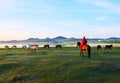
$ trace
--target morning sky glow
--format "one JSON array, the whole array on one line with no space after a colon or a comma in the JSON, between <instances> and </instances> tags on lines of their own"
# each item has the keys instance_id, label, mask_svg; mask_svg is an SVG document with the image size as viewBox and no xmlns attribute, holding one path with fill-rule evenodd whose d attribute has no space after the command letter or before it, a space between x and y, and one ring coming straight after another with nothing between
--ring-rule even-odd
<instances>
[{"instance_id":1,"label":"morning sky glow","mask_svg":"<svg viewBox=\"0 0 120 83\"><path fill-rule=\"evenodd\" d=\"M116 37L120 37L120 0L0 0L0 40L11 40L15 39L18 40L25 39L33 37L34 38L44 38L48 37L52 38L58 36L73 37L80 38L84 36L88 38L99 38Z\"/></svg>"}]
</instances>

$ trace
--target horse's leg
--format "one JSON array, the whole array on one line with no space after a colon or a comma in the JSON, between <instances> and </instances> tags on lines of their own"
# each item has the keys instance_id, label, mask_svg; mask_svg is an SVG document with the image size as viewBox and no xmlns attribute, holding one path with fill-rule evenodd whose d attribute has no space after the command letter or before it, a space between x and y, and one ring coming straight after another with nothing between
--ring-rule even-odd
<instances>
[{"instance_id":1,"label":"horse's leg","mask_svg":"<svg viewBox=\"0 0 120 83\"><path fill-rule=\"evenodd\" d=\"M37 49L38 48L35 48L35 53Z\"/></svg>"},{"instance_id":2,"label":"horse's leg","mask_svg":"<svg viewBox=\"0 0 120 83\"><path fill-rule=\"evenodd\" d=\"M106 49L107 50L105 46L104 52L106 53Z\"/></svg>"},{"instance_id":3,"label":"horse's leg","mask_svg":"<svg viewBox=\"0 0 120 83\"><path fill-rule=\"evenodd\" d=\"M112 52L112 48L110 48L110 52Z\"/></svg>"},{"instance_id":4,"label":"horse's leg","mask_svg":"<svg viewBox=\"0 0 120 83\"><path fill-rule=\"evenodd\" d=\"M30 52L32 52L32 49L30 49Z\"/></svg>"},{"instance_id":5,"label":"horse's leg","mask_svg":"<svg viewBox=\"0 0 120 83\"><path fill-rule=\"evenodd\" d=\"M80 52L80 57L81 55L81 50Z\"/></svg>"},{"instance_id":6,"label":"horse's leg","mask_svg":"<svg viewBox=\"0 0 120 83\"><path fill-rule=\"evenodd\" d=\"M31 49L31 52L33 52L33 49Z\"/></svg>"},{"instance_id":7,"label":"horse's leg","mask_svg":"<svg viewBox=\"0 0 120 83\"><path fill-rule=\"evenodd\" d=\"M82 56L82 51L80 49L80 56Z\"/></svg>"},{"instance_id":8,"label":"horse's leg","mask_svg":"<svg viewBox=\"0 0 120 83\"><path fill-rule=\"evenodd\" d=\"M60 48L61 49L62 49L61 45Z\"/></svg>"},{"instance_id":9,"label":"horse's leg","mask_svg":"<svg viewBox=\"0 0 120 83\"><path fill-rule=\"evenodd\" d=\"M82 50L82 57L84 57L84 54Z\"/></svg>"},{"instance_id":10,"label":"horse's leg","mask_svg":"<svg viewBox=\"0 0 120 83\"><path fill-rule=\"evenodd\" d=\"M91 56L90 55L91 51L91 47L89 45L88 47L88 55L89 59Z\"/></svg>"},{"instance_id":11,"label":"horse's leg","mask_svg":"<svg viewBox=\"0 0 120 83\"><path fill-rule=\"evenodd\" d=\"M80 56L84 56L82 49L80 52Z\"/></svg>"},{"instance_id":12,"label":"horse's leg","mask_svg":"<svg viewBox=\"0 0 120 83\"><path fill-rule=\"evenodd\" d=\"M90 55L90 51L88 51L88 58L92 57Z\"/></svg>"},{"instance_id":13,"label":"horse's leg","mask_svg":"<svg viewBox=\"0 0 120 83\"><path fill-rule=\"evenodd\" d=\"M108 47L108 52L109 54L110 50Z\"/></svg>"},{"instance_id":14,"label":"horse's leg","mask_svg":"<svg viewBox=\"0 0 120 83\"><path fill-rule=\"evenodd\" d=\"M81 54L82 52L80 50L80 56L83 56Z\"/></svg>"}]
</instances>

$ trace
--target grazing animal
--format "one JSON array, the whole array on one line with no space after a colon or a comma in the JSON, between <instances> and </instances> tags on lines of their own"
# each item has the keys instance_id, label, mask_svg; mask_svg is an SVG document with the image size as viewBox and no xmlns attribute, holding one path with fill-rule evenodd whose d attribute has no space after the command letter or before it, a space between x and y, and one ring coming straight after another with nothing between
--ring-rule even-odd
<instances>
[{"instance_id":1,"label":"grazing animal","mask_svg":"<svg viewBox=\"0 0 120 83\"><path fill-rule=\"evenodd\" d=\"M101 45L97 45L97 50L101 49L103 47Z\"/></svg>"},{"instance_id":2,"label":"grazing animal","mask_svg":"<svg viewBox=\"0 0 120 83\"><path fill-rule=\"evenodd\" d=\"M60 45L56 45L55 48L59 48L62 49L62 45L58 44Z\"/></svg>"},{"instance_id":3,"label":"grazing animal","mask_svg":"<svg viewBox=\"0 0 120 83\"><path fill-rule=\"evenodd\" d=\"M38 45L30 45L27 49L31 52L36 51L38 49Z\"/></svg>"},{"instance_id":4,"label":"grazing animal","mask_svg":"<svg viewBox=\"0 0 120 83\"><path fill-rule=\"evenodd\" d=\"M22 48L26 49L28 47L26 46L22 46Z\"/></svg>"},{"instance_id":5,"label":"grazing animal","mask_svg":"<svg viewBox=\"0 0 120 83\"><path fill-rule=\"evenodd\" d=\"M90 45L86 45L82 46L82 49L80 46L81 43L79 42L77 42L77 47L79 47L80 51L80 56L84 56L83 52L86 51L87 51L88 55L88 58L92 57L90 56L91 50L91 49Z\"/></svg>"},{"instance_id":6,"label":"grazing animal","mask_svg":"<svg viewBox=\"0 0 120 83\"><path fill-rule=\"evenodd\" d=\"M9 49L9 46L7 45L5 45L5 49Z\"/></svg>"},{"instance_id":7,"label":"grazing animal","mask_svg":"<svg viewBox=\"0 0 120 83\"><path fill-rule=\"evenodd\" d=\"M17 46L15 45L11 48L17 48Z\"/></svg>"},{"instance_id":8,"label":"grazing animal","mask_svg":"<svg viewBox=\"0 0 120 83\"><path fill-rule=\"evenodd\" d=\"M44 44L43 49L48 48L49 48L49 45L45 45Z\"/></svg>"},{"instance_id":9,"label":"grazing animal","mask_svg":"<svg viewBox=\"0 0 120 83\"><path fill-rule=\"evenodd\" d=\"M105 45L105 52L111 52L112 51L112 47L114 46L111 45Z\"/></svg>"}]
</instances>

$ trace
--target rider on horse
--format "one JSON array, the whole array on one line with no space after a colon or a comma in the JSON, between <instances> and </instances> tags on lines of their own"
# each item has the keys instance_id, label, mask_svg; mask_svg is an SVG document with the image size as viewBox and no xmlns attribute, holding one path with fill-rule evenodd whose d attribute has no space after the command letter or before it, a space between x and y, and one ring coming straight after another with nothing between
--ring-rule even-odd
<instances>
[{"instance_id":1,"label":"rider on horse","mask_svg":"<svg viewBox=\"0 0 120 83\"><path fill-rule=\"evenodd\" d=\"M86 46L87 41L85 37L85 35L81 41L80 47L81 49L85 46Z\"/></svg>"}]
</instances>

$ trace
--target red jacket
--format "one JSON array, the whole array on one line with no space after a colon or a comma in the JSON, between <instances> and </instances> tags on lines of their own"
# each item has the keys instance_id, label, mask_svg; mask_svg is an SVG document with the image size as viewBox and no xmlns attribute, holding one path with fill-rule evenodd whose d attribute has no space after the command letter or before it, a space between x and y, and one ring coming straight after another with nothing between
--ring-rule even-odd
<instances>
[{"instance_id":1,"label":"red jacket","mask_svg":"<svg viewBox=\"0 0 120 83\"><path fill-rule=\"evenodd\" d=\"M85 44L86 46L87 41L84 36L82 40L81 39L81 43L80 47L84 46Z\"/></svg>"}]
</instances>

